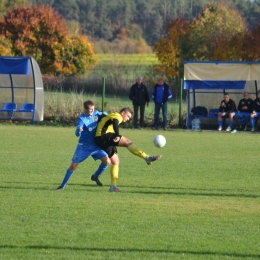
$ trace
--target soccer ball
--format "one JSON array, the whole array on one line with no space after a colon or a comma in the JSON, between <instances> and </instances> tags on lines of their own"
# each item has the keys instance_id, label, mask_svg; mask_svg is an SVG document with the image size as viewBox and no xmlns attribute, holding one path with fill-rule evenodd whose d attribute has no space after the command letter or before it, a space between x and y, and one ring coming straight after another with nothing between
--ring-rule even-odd
<instances>
[{"instance_id":1,"label":"soccer ball","mask_svg":"<svg viewBox=\"0 0 260 260\"><path fill-rule=\"evenodd\" d=\"M166 142L166 140L164 136L162 135L156 135L153 140L155 146L160 148L165 146Z\"/></svg>"}]
</instances>

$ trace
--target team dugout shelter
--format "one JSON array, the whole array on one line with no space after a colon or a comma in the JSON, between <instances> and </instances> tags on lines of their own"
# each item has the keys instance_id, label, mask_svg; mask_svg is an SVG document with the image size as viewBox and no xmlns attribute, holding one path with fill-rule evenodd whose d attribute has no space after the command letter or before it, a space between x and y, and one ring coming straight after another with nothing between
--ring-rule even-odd
<instances>
[{"instance_id":1,"label":"team dugout shelter","mask_svg":"<svg viewBox=\"0 0 260 260\"><path fill-rule=\"evenodd\" d=\"M40 69L36 61L31 57L15 57L0 56L0 120L31 120L32 125L36 121L42 121L44 116L44 93L42 77Z\"/></svg>"},{"instance_id":2,"label":"team dugout shelter","mask_svg":"<svg viewBox=\"0 0 260 260\"><path fill-rule=\"evenodd\" d=\"M218 109L225 93L229 94L231 99L234 100L237 107L239 102L243 97L243 92L248 92L251 99L257 98L258 82L260 79L260 62L229 62L207 61L184 61L184 89L187 90L187 105L186 126L187 130L191 126L191 122L194 116L199 117L202 125L217 125L217 117ZM197 107L201 107L206 108L207 114L203 115L195 115L191 112Z\"/></svg>"}]
</instances>

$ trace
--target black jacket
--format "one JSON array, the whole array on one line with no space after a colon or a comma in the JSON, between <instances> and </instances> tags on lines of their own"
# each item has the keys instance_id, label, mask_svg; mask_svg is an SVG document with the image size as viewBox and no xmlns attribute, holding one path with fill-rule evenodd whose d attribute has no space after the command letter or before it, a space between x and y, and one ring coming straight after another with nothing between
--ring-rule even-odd
<instances>
[{"instance_id":1,"label":"black jacket","mask_svg":"<svg viewBox=\"0 0 260 260\"><path fill-rule=\"evenodd\" d=\"M226 104L224 99L223 101L222 99L221 104L219 108L219 112L229 112L229 113L233 112L237 112L236 106L235 102L231 99L229 99L229 100ZM222 103L224 103L224 106L222 106Z\"/></svg>"},{"instance_id":2,"label":"black jacket","mask_svg":"<svg viewBox=\"0 0 260 260\"><path fill-rule=\"evenodd\" d=\"M243 98L243 99L240 100L238 106L238 110L241 112L245 112L252 113L253 107L253 100L250 98L247 99L247 100ZM242 110L243 105L244 106L247 106L247 110Z\"/></svg>"},{"instance_id":3,"label":"black jacket","mask_svg":"<svg viewBox=\"0 0 260 260\"><path fill-rule=\"evenodd\" d=\"M256 98L253 103L253 111L258 112L260 112L260 99L258 98Z\"/></svg>"},{"instance_id":4,"label":"black jacket","mask_svg":"<svg viewBox=\"0 0 260 260\"><path fill-rule=\"evenodd\" d=\"M149 98L148 92L146 87L142 82L140 86L139 87L137 83L135 83L130 89L129 97L131 101L132 99L133 105L144 105L150 101Z\"/></svg>"}]
</instances>

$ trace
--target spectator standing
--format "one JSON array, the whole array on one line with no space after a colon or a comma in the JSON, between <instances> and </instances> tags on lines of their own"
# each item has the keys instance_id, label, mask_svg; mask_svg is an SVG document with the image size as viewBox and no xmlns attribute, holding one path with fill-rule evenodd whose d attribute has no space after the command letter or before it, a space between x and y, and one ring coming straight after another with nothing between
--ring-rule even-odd
<instances>
[{"instance_id":1,"label":"spectator standing","mask_svg":"<svg viewBox=\"0 0 260 260\"><path fill-rule=\"evenodd\" d=\"M158 82L154 87L153 91L152 92L152 100L153 98L155 104L154 117L154 125L153 130L154 130L158 129L159 119L160 110L162 109L163 123L163 129L166 130L167 130L167 103L170 98L172 98L172 93L170 89L169 85L164 82L164 78L162 77L161 76L158 80Z\"/></svg>"},{"instance_id":2,"label":"spectator standing","mask_svg":"<svg viewBox=\"0 0 260 260\"><path fill-rule=\"evenodd\" d=\"M136 79L136 83L131 86L129 96L130 100L132 100L134 112L133 120L134 128L137 128L138 126L138 112L140 109L140 117L139 124L140 128L144 127L144 120L145 104L148 107L150 101L148 93L147 88L142 82L143 80L142 76L138 76Z\"/></svg>"}]
</instances>

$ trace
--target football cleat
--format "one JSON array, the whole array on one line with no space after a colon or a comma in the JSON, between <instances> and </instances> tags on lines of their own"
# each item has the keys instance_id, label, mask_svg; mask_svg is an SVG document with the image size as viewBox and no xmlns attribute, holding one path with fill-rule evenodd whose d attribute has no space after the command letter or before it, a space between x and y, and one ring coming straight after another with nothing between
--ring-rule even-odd
<instances>
[{"instance_id":1,"label":"football cleat","mask_svg":"<svg viewBox=\"0 0 260 260\"><path fill-rule=\"evenodd\" d=\"M222 131L222 127L220 127L222 126L218 127L218 131Z\"/></svg>"},{"instance_id":2,"label":"football cleat","mask_svg":"<svg viewBox=\"0 0 260 260\"><path fill-rule=\"evenodd\" d=\"M93 181L95 181L98 186L103 186L103 185L98 178L93 175L91 177L92 182Z\"/></svg>"},{"instance_id":3,"label":"football cleat","mask_svg":"<svg viewBox=\"0 0 260 260\"><path fill-rule=\"evenodd\" d=\"M147 156L145 160L148 165L151 165L153 161L155 161L161 158L162 156L163 155L160 155L156 156Z\"/></svg>"},{"instance_id":4,"label":"football cleat","mask_svg":"<svg viewBox=\"0 0 260 260\"><path fill-rule=\"evenodd\" d=\"M119 188L117 186L113 185L111 185L109 191L112 192L121 192Z\"/></svg>"},{"instance_id":5,"label":"football cleat","mask_svg":"<svg viewBox=\"0 0 260 260\"><path fill-rule=\"evenodd\" d=\"M60 185L56 190L64 190L64 187L63 189Z\"/></svg>"}]
</instances>

